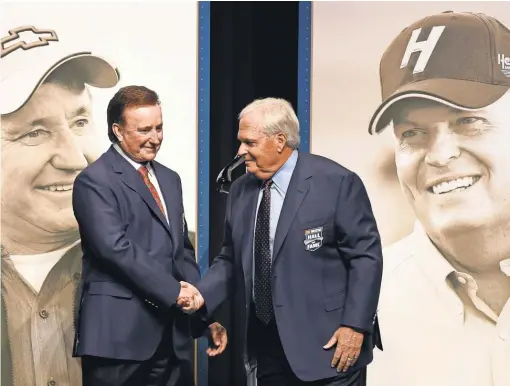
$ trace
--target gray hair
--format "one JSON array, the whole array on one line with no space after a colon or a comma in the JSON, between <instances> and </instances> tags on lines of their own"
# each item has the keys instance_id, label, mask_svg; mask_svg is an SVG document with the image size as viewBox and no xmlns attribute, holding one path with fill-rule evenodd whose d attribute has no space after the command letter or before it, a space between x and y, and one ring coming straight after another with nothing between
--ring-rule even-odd
<instances>
[{"instance_id":1,"label":"gray hair","mask_svg":"<svg viewBox=\"0 0 510 386\"><path fill-rule=\"evenodd\" d=\"M254 113L258 114L262 120L263 130L267 135L272 136L281 133L285 134L287 139L286 145L292 149L297 149L300 143L299 128L299 121L290 103L284 99L278 98L265 98L255 100L246 106L239 114L239 120L248 115Z\"/></svg>"}]
</instances>

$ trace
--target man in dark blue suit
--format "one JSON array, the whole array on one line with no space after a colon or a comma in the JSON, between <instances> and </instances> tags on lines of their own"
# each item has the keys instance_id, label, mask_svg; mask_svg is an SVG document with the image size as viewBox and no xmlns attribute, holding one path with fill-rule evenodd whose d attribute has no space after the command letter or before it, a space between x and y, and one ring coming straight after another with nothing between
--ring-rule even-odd
<instances>
[{"instance_id":1,"label":"man in dark blue suit","mask_svg":"<svg viewBox=\"0 0 510 386\"><path fill-rule=\"evenodd\" d=\"M373 360L372 350L376 345L382 349L376 315L383 267L380 237L364 184L355 173L326 158L299 152L299 122L290 104L284 100L269 98L253 102L241 112L238 138L241 143L238 154L244 156L248 173L236 180L231 187L227 204L223 246L207 273L197 286L185 285L196 293L194 298L181 301L185 311L192 312L204 306L210 315L228 296L234 296L235 312L233 323L234 349L241 354L248 370L256 363L258 386L333 385L364 385L367 365Z\"/></svg>"},{"instance_id":2,"label":"man in dark blue suit","mask_svg":"<svg viewBox=\"0 0 510 386\"><path fill-rule=\"evenodd\" d=\"M109 137L113 144L109 150L80 173L74 182L73 205L81 236L83 253L83 293L77 321L74 355L82 357L83 386L152 386L173 385L192 386L192 326L196 326L194 337L200 332L202 319L197 317L194 324L177 306L178 297L189 296L189 289L181 287L180 280L197 284L200 277L188 231L183 208L181 183L179 175L154 160L163 140L163 124L160 104L156 92L141 86L128 86L119 90L111 100L107 109ZM209 350L210 356L222 352L226 345L226 333L222 326L214 322L209 326L214 340L222 343L215 349Z\"/></svg>"}]
</instances>

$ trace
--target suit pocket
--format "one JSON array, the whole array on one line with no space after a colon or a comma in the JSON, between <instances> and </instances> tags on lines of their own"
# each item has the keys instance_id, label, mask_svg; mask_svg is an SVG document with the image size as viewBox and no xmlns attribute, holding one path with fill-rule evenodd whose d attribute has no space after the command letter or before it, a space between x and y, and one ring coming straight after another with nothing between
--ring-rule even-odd
<instances>
[{"instance_id":1,"label":"suit pocket","mask_svg":"<svg viewBox=\"0 0 510 386\"><path fill-rule=\"evenodd\" d=\"M127 299L132 298L132 291L121 285L117 283L113 282L90 282L87 292L92 295L105 295L120 298L125 298Z\"/></svg>"},{"instance_id":2,"label":"suit pocket","mask_svg":"<svg viewBox=\"0 0 510 386\"><path fill-rule=\"evenodd\" d=\"M330 311L336 310L344 308L345 302L345 292L343 292L331 296L325 299L324 303L325 309L325 310L329 312Z\"/></svg>"}]
</instances>

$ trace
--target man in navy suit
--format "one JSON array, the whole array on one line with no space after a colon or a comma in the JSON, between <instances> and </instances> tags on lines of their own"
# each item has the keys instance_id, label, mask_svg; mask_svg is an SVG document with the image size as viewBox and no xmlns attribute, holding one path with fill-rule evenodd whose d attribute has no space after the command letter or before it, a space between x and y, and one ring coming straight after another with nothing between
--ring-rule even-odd
<instances>
[{"instance_id":1,"label":"man in navy suit","mask_svg":"<svg viewBox=\"0 0 510 386\"><path fill-rule=\"evenodd\" d=\"M235 320L233 324L234 348L243 359L247 370L253 369L256 361L258 386L294 386L301 385L356 386L366 384L366 366L372 361L375 344L382 350L376 315L383 267L380 237L364 184L355 173L326 158L299 152L299 122L290 104L284 100L269 98L252 102L240 114L238 138L241 143L238 154L244 156L248 173L236 180L231 187L226 208L225 232L222 249L198 285L185 284L196 293L193 298L181 299L180 303L188 313L204 307L210 315L229 295L234 297Z\"/></svg>"},{"instance_id":2,"label":"man in navy suit","mask_svg":"<svg viewBox=\"0 0 510 386\"><path fill-rule=\"evenodd\" d=\"M188 233L183 207L181 182L179 175L154 160L163 140L163 120L158 94L140 85L121 88L110 101L107 112L109 137L113 144L99 159L83 170L75 180L73 194L73 207L81 235L83 254L83 292L77 323L74 355L82 357L83 386L131 386L193 385L192 366L192 325L199 327L203 319L195 318L198 323L191 323L190 318L178 308L177 301L179 297L189 296L190 289L181 287L180 281L199 282L200 275ZM222 342L218 347L209 351L210 356L222 352L226 345L226 333L222 326L214 322L209 326L214 340Z\"/></svg>"}]
</instances>

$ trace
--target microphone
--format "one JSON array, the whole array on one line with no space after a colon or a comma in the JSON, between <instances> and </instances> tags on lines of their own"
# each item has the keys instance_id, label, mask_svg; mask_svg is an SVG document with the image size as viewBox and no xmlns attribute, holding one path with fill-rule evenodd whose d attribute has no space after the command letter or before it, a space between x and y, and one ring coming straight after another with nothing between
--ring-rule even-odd
<instances>
[{"instance_id":1,"label":"microphone","mask_svg":"<svg viewBox=\"0 0 510 386\"><path fill-rule=\"evenodd\" d=\"M233 170L243 163L245 159L244 155L242 156L236 155L220 172L217 177L216 181L220 186L218 190L220 193L229 194L228 189L232 182L232 174Z\"/></svg>"}]
</instances>

